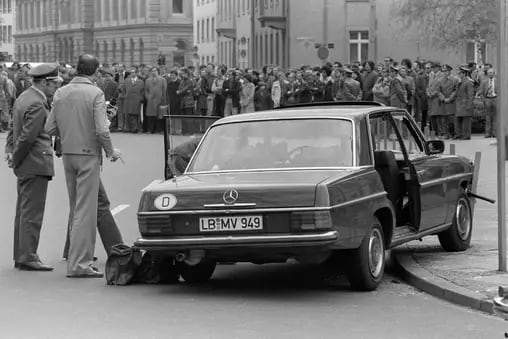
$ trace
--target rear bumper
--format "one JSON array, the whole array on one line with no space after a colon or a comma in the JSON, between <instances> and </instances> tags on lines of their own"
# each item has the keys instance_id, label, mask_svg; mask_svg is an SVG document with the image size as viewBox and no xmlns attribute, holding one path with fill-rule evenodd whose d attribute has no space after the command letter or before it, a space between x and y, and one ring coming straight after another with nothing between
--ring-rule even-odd
<instances>
[{"instance_id":1,"label":"rear bumper","mask_svg":"<svg viewBox=\"0 0 508 339\"><path fill-rule=\"evenodd\" d=\"M165 251L188 249L214 249L237 248L273 247L282 248L298 247L317 246L324 246L332 244L338 239L338 232L335 230L318 233L298 234L260 235L213 236L205 236L158 238L150 239L144 238L140 238L133 244L137 247L148 250Z\"/></svg>"}]
</instances>

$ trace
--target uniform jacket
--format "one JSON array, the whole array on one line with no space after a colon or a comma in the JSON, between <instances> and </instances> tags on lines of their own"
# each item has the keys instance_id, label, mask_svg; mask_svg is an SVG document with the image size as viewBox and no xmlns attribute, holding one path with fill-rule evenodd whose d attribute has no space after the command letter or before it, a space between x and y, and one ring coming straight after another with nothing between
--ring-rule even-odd
<instances>
[{"instance_id":1,"label":"uniform jacket","mask_svg":"<svg viewBox=\"0 0 508 339\"><path fill-rule=\"evenodd\" d=\"M390 106L401 108L406 108L407 102L406 92L403 84L400 77L398 77L391 80L390 85Z\"/></svg>"},{"instance_id":2,"label":"uniform jacket","mask_svg":"<svg viewBox=\"0 0 508 339\"><path fill-rule=\"evenodd\" d=\"M456 116L473 116L473 102L475 94L474 89L474 81L470 78L464 77L460 83L458 84L456 98Z\"/></svg>"},{"instance_id":3,"label":"uniform jacket","mask_svg":"<svg viewBox=\"0 0 508 339\"><path fill-rule=\"evenodd\" d=\"M438 95L438 89L440 84L441 76L438 72L438 74L432 74L432 76L429 76L429 82L427 90L428 101L429 107L429 114L432 116L437 116L442 114L442 103Z\"/></svg>"},{"instance_id":4,"label":"uniform jacket","mask_svg":"<svg viewBox=\"0 0 508 339\"><path fill-rule=\"evenodd\" d=\"M142 103L144 99L144 93L145 89L144 83L141 79L137 78L133 84L132 78L127 78L124 83L125 87L125 91L126 95L124 105L125 110L124 110L126 114L133 115L140 115Z\"/></svg>"},{"instance_id":5,"label":"uniform jacket","mask_svg":"<svg viewBox=\"0 0 508 339\"><path fill-rule=\"evenodd\" d=\"M348 101L360 101L362 98L362 91L360 86L360 82L357 81L351 78L346 78L343 85L343 100Z\"/></svg>"},{"instance_id":6,"label":"uniform jacket","mask_svg":"<svg viewBox=\"0 0 508 339\"><path fill-rule=\"evenodd\" d=\"M30 88L21 94L14 104L12 128L7 139L6 152L12 153L13 165L14 173L19 177L27 177L36 175L54 177L53 151L50 137L44 128L48 116L49 108L46 96L33 88Z\"/></svg>"},{"instance_id":7,"label":"uniform jacket","mask_svg":"<svg viewBox=\"0 0 508 339\"><path fill-rule=\"evenodd\" d=\"M437 89L437 93L440 100L442 104L441 109L442 107L442 115L454 115L456 110L456 104L455 104L457 85L457 80L450 76L448 77L443 77L439 82Z\"/></svg>"},{"instance_id":8,"label":"uniform jacket","mask_svg":"<svg viewBox=\"0 0 508 339\"><path fill-rule=\"evenodd\" d=\"M105 99L103 91L99 88L87 77L76 76L69 84L57 90L53 98L53 107L45 126L46 132L51 135L60 136L62 151L63 154L91 155L101 155L101 149L105 150L107 157L114 153L109 130L109 122L106 115L106 110Z\"/></svg>"},{"instance_id":9,"label":"uniform jacket","mask_svg":"<svg viewBox=\"0 0 508 339\"><path fill-rule=\"evenodd\" d=\"M166 100L167 92L167 84L165 79L159 76L155 77L156 78L150 77L145 81L145 95L147 103L146 116L149 117L155 117L159 116L160 106L167 105L167 98Z\"/></svg>"}]
</instances>

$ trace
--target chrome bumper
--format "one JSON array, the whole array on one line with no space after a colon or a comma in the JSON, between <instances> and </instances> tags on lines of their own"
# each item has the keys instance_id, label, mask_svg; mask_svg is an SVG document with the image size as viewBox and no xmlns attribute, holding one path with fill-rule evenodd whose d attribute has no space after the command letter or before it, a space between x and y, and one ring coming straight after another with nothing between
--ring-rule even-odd
<instances>
[{"instance_id":1,"label":"chrome bumper","mask_svg":"<svg viewBox=\"0 0 508 339\"><path fill-rule=\"evenodd\" d=\"M223 247L235 247L247 245L256 246L273 247L291 245L297 245L308 246L334 242L338 237L338 232L336 230L320 233L303 234L289 235L247 235L225 236L202 236L184 237L161 239L152 239L138 238L134 245L143 248L166 248L183 247L187 248L194 247L212 248Z\"/></svg>"}]
</instances>

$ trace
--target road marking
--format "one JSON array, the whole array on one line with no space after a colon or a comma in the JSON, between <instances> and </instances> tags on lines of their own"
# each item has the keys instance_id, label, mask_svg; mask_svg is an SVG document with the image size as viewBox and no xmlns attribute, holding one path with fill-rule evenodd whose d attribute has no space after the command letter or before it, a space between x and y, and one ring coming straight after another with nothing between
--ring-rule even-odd
<instances>
[{"instance_id":1,"label":"road marking","mask_svg":"<svg viewBox=\"0 0 508 339\"><path fill-rule=\"evenodd\" d=\"M121 204L123 205L120 205L116 207L112 210L111 211L112 215L114 216L130 206L131 205L125 204Z\"/></svg>"}]
</instances>

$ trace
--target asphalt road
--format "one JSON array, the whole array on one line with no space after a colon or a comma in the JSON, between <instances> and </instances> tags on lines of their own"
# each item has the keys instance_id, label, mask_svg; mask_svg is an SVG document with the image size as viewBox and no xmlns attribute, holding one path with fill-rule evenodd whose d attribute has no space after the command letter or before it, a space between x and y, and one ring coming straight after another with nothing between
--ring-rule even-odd
<instances>
[{"instance_id":1,"label":"asphalt road","mask_svg":"<svg viewBox=\"0 0 508 339\"><path fill-rule=\"evenodd\" d=\"M0 262L0 338L490 338L503 338L508 325L504 320L455 306L422 293L388 275L377 291L366 293L351 292L345 281L339 280L338 287L316 280L309 267L286 264L257 266L249 264L220 265L209 283L192 286L181 283L170 285L134 285L121 287L107 286L104 279L69 279L65 277L65 262L61 258L67 220L68 204L61 160L55 159L56 177L50 184L39 253L42 259L56 268L54 272L22 272L14 269L12 259L12 228L15 204L15 177L4 163L0 164ZM163 162L162 135L141 135L113 134L114 143L124 154L125 163L104 163L103 179L126 243L132 243L137 236L136 213L140 190L151 181L162 176ZM96 254L99 258L99 267L103 269L106 257L101 244L98 240ZM0 134L0 147L5 144L5 134Z\"/></svg>"}]
</instances>

